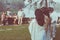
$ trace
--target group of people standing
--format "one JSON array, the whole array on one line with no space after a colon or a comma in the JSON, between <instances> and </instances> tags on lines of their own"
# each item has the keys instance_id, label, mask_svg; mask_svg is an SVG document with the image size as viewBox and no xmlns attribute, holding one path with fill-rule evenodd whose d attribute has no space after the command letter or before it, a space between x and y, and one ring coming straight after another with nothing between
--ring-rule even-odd
<instances>
[{"instance_id":1,"label":"group of people standing","mask_svg":"<svg viewBox=\"0 0 60 40\"><path fill-rule=\"evenodd\" d=\"M12 21L13 18L13 22L11 24L13 23L14 25L19 24L19 25L22 24L22 20L24 16L25 18L25 15L22 9L20 7L20 11L19 9L17 13L10 12L12 11L6 11L8 12L4 11L2 12L1 17L1 25L6 25L10 23L7 21ZM11 20L9 20L10 17ZM17 23L16 24L16 22L17 22Z\"/></svg>"},{"instance_id":2,"label":"group of people standing","mask_svg":"<svg viewBox=\"0 0 60 40\"><path fill-rule=\"evenodd\" d=\"M39 9L36 9L35 12L35 17L36 15L35 19L32 20L29 26L29 28L28 28L31 36L31 40L53 40L53 39L55 36L55 32L56 28L55 30L56 26L55 28L56 25L53 26L54 22L52 25L52 19L50 15L51 15L54 10L53 8L49 7L43 7ZM54 30L53 31L53 29L54 29Z\"/></svg>"}]
</instances>

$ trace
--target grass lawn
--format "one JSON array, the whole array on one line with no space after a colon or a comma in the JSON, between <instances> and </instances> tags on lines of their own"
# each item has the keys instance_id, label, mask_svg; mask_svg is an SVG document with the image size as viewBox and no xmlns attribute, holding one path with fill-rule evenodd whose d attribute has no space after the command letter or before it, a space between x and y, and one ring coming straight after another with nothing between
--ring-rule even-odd
<instances>
[{"instance_id":1,"label":"grass lawn","mask_svg":"<svg viewBox=\"0 0 60 40\"><path fill-rule=\"evenodd\" d=\"M18 26L0 26L0 40L31 40L30 37L28 30L28 25L26 24ZM57 27L56 38L53 40L60 40L60 26L58 29Z\"/></svg>"},{"instance_id":2,"label":"grass lawn","mask_svg":"<svg viewBox=\"0 0 60 40\"><path fill-rule=\"evenodd\" d=\"M30 40L30 36L28 30L28 25L22 25L24 26L20 25L22 26L1 26L0 29L3 30L3 29L6 31L0 31L0 40ZM12 30L6 30L7 29L14 29Z\"/></svg>"}]
</instances>

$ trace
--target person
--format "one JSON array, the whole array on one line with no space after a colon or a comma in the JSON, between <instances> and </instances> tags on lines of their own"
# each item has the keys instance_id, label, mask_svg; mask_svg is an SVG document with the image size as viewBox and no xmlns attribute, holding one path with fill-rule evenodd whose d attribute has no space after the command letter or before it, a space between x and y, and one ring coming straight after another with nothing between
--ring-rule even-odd
<instances>
[{"instance_id":1,"label":"person","mask_svg":"<svg viewBox=\"0 0 60 40\"><path fill-rule=\"evenodd\" d=\"M51 18L49 12L50 14L50 10L49 7L45 7L42 9L46 12L44 12L45 20L45 24L47 24L47 28L46 33L47 40L51 40L51 32L52 34L51 25Z\"/></svg>"},{"instance_id":2,"label":"person","mask_svg":"<svg viewBox=\"0 0 60 40\"><path fill-rule=\"evenodd\" d=\"M60 17L58 17L57 24L59 24L60 26Z\"/></svg>"},{"instance_id":3,"label":"person","mask_svg":"<svg viewBox=\"0 0 60 40\"><path fill-rule=\"evenodd\" d=\"M12 16L9 14L13 13L9 10L7 10L7 16Z\"/></svg>"},{"instance_id":4,"label":"person","mask_svg":"<svg viewBox=\"0 0 60 40\"><path fill-rule=\"evenodd\" d=\"M1 15L1 22L2 24L0 25L5 25L6 23L6 19L7 21L6 17L6 13L3 11Z\"/></svg>"},{"instance_id":5,"label":"person","mask_svg":"<svg viewBox=\"0 0 60 40\"><path fill-rule=\"evenodd\" d=\"M49 19L48 15L46 15L44 10L42 10L43 8L39 9L37 9L35 10L35 14L36 18L32 20L29 26L29 28L28 28L31 36L31 40L47 40L46 31L49 29L47 28L49 20L47 20L45 19ZM48 12L46 13L48 14ZM46 20L46 22L44 21ZM43 11L44 11L44 12L43 13Z\"/></svg>"},{"instance_id":6,"label":"person","mask_svg":"<svg viewBox=\"0 0 60 40\"><path fill-rule=\"evenodd\" d=\"M52 31L51 24L51 19L50 14L51 8L47 7L43 7L45 19L45 24L47 24L47 28L46 33L47 40L51 40L51 37L52 33L51 35Z\"/></svg>"},{"instance_id":7,"label":"person","mask_svg":"<svg viewBox=\"0 0 60 40\"><path fill-rule=\"evenodd\" d=\"M30 1L28 0L24 0L24 6L27 7L30 3Z\"/></svg>"},{"instance_id":8,"label":"person","mask_svg":"<svg viewBox=\"0 0 60 40\"><path fill-rule=\"evenodd\" d=\"M13 23L16 24L17 18L17 14L15 12L13 16L14 20Z\"/></svg>"},{"instance_id":9,"label":"person","mask_svg":"<svg viewBox=\"0 0 60 40\"><path fill-rule=\"evenodd\" d=\"M56 11L54 9L54 11L50 13L50 17L52 18L51 24L52 28L52 39L55 38L56 32L56 26L58 18L58 15Z\"/></svg>"},{"instance_id":10,"label":"person","mask_svg":"<svg viewBox=\"0 0 60 40\"><path fill-rule=\"evenodd\" d=\"M19 9L17 16L18 14L18 24L22 24L22 20L24 16L22 8L20 8L20 11Z\"/></svg>"}]
</instances>

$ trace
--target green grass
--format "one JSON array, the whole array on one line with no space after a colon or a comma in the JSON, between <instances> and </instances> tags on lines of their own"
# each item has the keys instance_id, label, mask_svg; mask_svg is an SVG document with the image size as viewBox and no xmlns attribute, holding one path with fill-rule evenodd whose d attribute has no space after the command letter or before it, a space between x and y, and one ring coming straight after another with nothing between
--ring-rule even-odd
<instances>
[{"instance_id":1,"label":"green grass","mask_svg":"<svg viewBox=\"0 0 60 40\"><path fill-rule=\"evenodd\" d=\"M28 30L28 25L22 25L24 26L20 25L22 26L4 26L0 27L1 30L1 28L4 29L7 31L0 31L0 40L30 40L30 36ZM14 29L9 31L7 30L5 29L9 29L10 28Z\"/></svg>"},{"instance_id":2,"label":"green grass","mask_svg":"<svg viewBox=\"0 0 60 40\"><path fill-rule=\"evenodd\" d=\"M16 26L0 26L0 30L3 29L6 31L0 31L0 40L31 40L30 35L28 29L28 24L23 24L25 25L22 25L18 26L20 25ZM60 40L60 27L58 27L57 30L56 34L56 38L53 40ZM7 29L14 29L12 30L5 30Z\"/></svg>"}]
</instances>

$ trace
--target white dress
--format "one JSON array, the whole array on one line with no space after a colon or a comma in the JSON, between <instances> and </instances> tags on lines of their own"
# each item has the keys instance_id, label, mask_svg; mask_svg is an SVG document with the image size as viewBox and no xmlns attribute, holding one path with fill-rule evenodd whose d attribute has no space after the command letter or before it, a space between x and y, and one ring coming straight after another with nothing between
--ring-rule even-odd
<instances>
[{"instance_id":1,"label":"white dress","mask_svg":"<svg viewBox=\"0 0 60 40\"><path fill-rule=\"evenodd\" d=\"M52 33L53 39L55 37L56 33L56 26L59 15L60 14L55 11L53 11L50 15L51 19L52 17L51 25L53 28Z\"/></svg>"},{"instance_id":2,"label":"white dress","mask_svg":"<svg viewBox=\"0 0 60 40\"><path fill-rule=\"evenodd\" d=\"M46 40L46 36L45 27L43 26L38 25L37 21L35 20L37 19L33 19L30 24L29 27L29 31L31 36L31 40Z\"/></svg>"}]
</instances>

